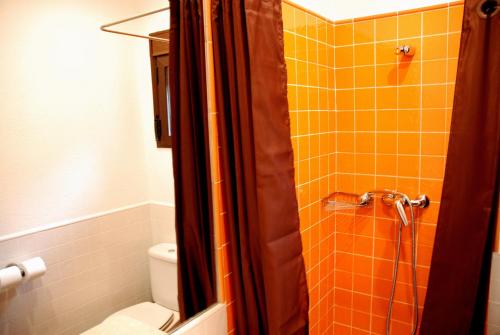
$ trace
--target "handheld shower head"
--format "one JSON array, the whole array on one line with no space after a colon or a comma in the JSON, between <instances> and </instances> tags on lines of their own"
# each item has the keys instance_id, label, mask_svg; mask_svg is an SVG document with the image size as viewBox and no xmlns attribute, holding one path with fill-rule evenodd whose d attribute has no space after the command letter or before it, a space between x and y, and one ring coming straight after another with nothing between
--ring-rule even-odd
<instances>
[{"instance_id":1,"label":"handheld shower head","mask_svg":"<svg viewBox=\"0 0 500 335\"><path fill-rule=\"evenodd\" d=\"M394 202L398 214L402 222L405 226L408 226L409 223L405 212L404 205L406 201L406 199L399 199Z\"/></svg>"}]
</instances>

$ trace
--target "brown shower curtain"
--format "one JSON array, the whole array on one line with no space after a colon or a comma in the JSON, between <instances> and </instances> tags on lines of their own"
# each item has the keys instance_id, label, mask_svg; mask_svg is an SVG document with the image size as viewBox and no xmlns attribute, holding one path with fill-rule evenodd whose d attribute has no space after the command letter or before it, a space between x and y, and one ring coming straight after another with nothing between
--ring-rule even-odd
<instances>
[{"instance_id":1,"label":"brown shower curtain","mask_svg":"<svg viewBox=\"0 0 500 335\"><path fill-rule=\"evenodd\" d=\"M208 121L204 48L204 31L202 7L202 0L170 0L170 49L169 80L171 92L172 127L173 132L172 145L175 186L175 204L178 263L179 303L181 319L186 319L203 310L216 301L216 288L214 264L213 224L208 129Z\"/></svg>"},{"instance_id":2,"label":"brown shower curtain","mask_svg":"<svg viewBox=\"0 0 500 335\"><path fill-rule=\"evenodd\" d=\"M490 267L498 201L500 163L500 14L483 18L478 15L477 9L483 1L473 0L466 0L455 94L455 98L443 192L421 329L421 334L483 334L486 316ZM496 1L487 1L482 7L493 11Z\"/></svg>"},{"instance_id":3,"label":"brown shower curtain","mask_svg":"<svg viewBox=\"0 0 500 335\"><path fill-rule=\"evenodd\" d=\"M235 294L237 335L250 334L306 334L308 325L308 297L299 228L298 210L295 191L293 161L286 87L286 70L284 58L281 0L212 0L212 20L216 94L223 183L230 238L232 265L232 285Z\"/></svg>"}]
</instances>

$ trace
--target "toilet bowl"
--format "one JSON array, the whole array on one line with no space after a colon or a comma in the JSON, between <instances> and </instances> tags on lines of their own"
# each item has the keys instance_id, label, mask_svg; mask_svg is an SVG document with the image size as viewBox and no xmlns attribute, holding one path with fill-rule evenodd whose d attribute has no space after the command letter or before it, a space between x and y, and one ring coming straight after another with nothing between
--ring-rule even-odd
<instances>
[{"instance_id":1,"label":"toilet bowl","mask_svg":"<svg viewBox=\"0 0 500 335\"><path fill-rule=\"evenodd\" d=\"M178 303L177 274L177 252L175 244L165 243L161 243L153 246L148 250L151 287L152 292L153 302L144 302L128 307L116 312L108 317L99 325L81 334L84 335L103 334L108 333L110 327L115 327L117 322L133 322L136 334L141 325L145 335L152 330L166 331L172 329L179 321Z\"/></svg>"}]
</instances>

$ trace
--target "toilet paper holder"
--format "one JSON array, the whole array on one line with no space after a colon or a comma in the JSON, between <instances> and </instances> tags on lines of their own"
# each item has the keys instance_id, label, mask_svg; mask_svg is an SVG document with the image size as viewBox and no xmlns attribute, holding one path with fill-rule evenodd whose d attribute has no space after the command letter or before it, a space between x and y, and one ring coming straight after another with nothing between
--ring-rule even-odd
<instances>
[{"instance_id":1,"label":"toilet paper holder","mask_svg":"<svg viewBox=\"0 0 500 335\"><path fill-rule=\"evenodd\" d=\"M4 267L0 269L0 289L8 287L16 286L20 284L28 282L45 274L47 269L46 265L44 261L41 257L36 257L23 261L19 263L9 263ZM10 271L9 273L8 269L12 269L10 268L18 270L17 274Z\"/></svg>"},{"instance_id":2,"label":"toilet paper holder","mask_svg":"<svg viewBox=\"0 0 500 335\"><path fill-rule=\"evenodd\" d=\"M20 270L22 278L23 276L23 279L26 275L26 272L24 268L20 264L16 263L10 263L8 264L4 267L2 268L16 267Z\"/></svg>"}]
</instances>

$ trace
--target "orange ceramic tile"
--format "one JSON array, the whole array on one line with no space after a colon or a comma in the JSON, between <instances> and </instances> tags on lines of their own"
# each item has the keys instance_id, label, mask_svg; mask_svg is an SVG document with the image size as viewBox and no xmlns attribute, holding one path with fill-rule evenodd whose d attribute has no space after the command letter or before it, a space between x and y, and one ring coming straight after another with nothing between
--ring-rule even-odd
<instances>
[{"instance_id":1,"label":"orange ceramic tile","mask_svg":"<svg viewBox=\"0 0 500 335\"><path fill-rule=\"evenodd\" d=\"M394 257L394 246L385 239L374 239L374 257L388 260L392 260Z\"/></svg>"},{"instance_id":2,"label":"orange ceramic tile","mask_svg":"<svg viewBox=\"0 0 500 335\"><path fill-rule=\"evenodd\" d=\"M420 133L399 133L398 136L398 154L414 155L418 155L420 154L419 150L419 146L418 143L420 143Z\"/></svg>"},{"instance_id":3,"label":"orange ceramic tile","mask_svg":"<svg viewBox=\"0 0 500 335\"><path fill-rule=\"evenodd\" d=\"M420 130L420 109L409 109L407 110L399 110L397 118L398 118L398 131L403 132L416 132Z\"/></svg>"},{"instance_id":4,"label":"orange ceramic tile","mask_svg":"<svg viewBox=\"0 0 500 335\"><path fill-rule=\"evenodd\" d=\"M366 43L373 42L374 40L374 24L373 20L366 20L368 21L364 21L356 22L354 24L354 42L357 43Z\"/></svg>"},{"instance_id":5,"label":"orange ceramic tile","mask_svg":"<svg viewBox=\"0 0 500 335\"><path fill-rule=\"evenodd\" d=\"M337 144L337 148L338 152L354 152L354 133L350 132L343 132L337 134L338 143Z\"/></svg>"},{"instance_id":6,"label":"orange ceramic tile","mask_svg":"<svg viewBox=\"0 0 500 335\"><path fill-rule=\"evenodd\" d=\"M423 40L422 51L422 60L430 60L441 59L446 58L447 54L447 49L446 47L447 39L446 35L439 35L435 36L424 36Z\"/></svg>"},{"instance_id":7,"label":"orange ceramic tile","mask_svg":"<svg viewBox=\"0 0 500 335\"><path fill-rule=\"evenodd\" d=\"M377 133L377 137L376 150L377 154L397 154L397 147L398 143L397 138L397 134L388 132L389 133ZM390 115L394 112L394 116L396 115L396 111L385 111L388 113L380 114L384 111L379 111L379 115ZM396 127L396 123L394 121L394 127Z\"/></svg>"},{"instance_id":8,"label":"orange ceramic tile","mask_svg":"<svg viewBox=\"0 0 500 335\"><path fill-rule=\"evenodd\" d=\"M441 192L443 188L443 181L441 180L427 179L421 179L420 182L420 189L426 190L426 194L430 197L428 198L437 199L441 199Z\"/></svg>"},{"instance_id":9,"label":"orange ceramic tile","mask_svg":"<svg viewBox=\"0 0 500 335\"><path fill-rule=\"evenodd\" d=\"M317 48L318 55L317 58L318 64L324 66L328 66L328 46L322 43L318 43Z\"/></svg>"},{"instance_id":10,"label":"orange ceramic tile","mask_svg":"<svg viewBox=\"0 0 500 335\"><path fill-rule=\"evenodd\" d=\"M419 195L419 179L414 177L398 177L397 180L397 189L404 193L410 194L413 197L417 196L418 193Z\"/></svg>"},{"instance_id":11,"label":"orange ceramic tile","mask_svg":"<svg viewBox=\"0 0 500 335\"><path fill-rule=\"evenodd\" d=\"M289 57L296 57L298 60L307 61L307 40L304 36L295 35L295 47L296 45L295 55L289 55Z\"/></svg>"},{"instance_id":12,"label":"orange ceramic tile","mask_svg":"<svg viewBox=\"0 0 500 335\"><path fill-rule=\"evenodd\" d=\"M394 155L379 154L378 156L377 154L376 167L376 174L381 175L396 175L397 171L397 157L398 156Z\"/></svg>"},{"instance_id":13,"label":"orange ceramic tile","mask_svg":"<svg viewBox=\"0 0 500 335\"><path fill-rule=\"evenodd\" d=\"M369 330L370 326L370 314L366 313L370 311L369 309L365 309L366 312L355 311L353 311L352 320L352 326L358 329Z\"/></svg>"},{"instance_id":14,"label":"orange ceramic tile","mask_svg":"<svg viewBox=\"0 0 500 335\"><path fill-rule=\"evenodd\" d=\"M459 6L451 6L449 10L449 32L457 32L461 31L462 27L463 13L463 6L461 5Z\"/></svg>"},{"instance_id":15,"label":"orange ceramic tile","mask_svg":"<svg viewBox=\"0 0 500 335\"><path fill-rule=\"evenodd\" d=\"M446 109L422 109L422 131L426 132L435 131L445 131L445 121Z\"/></svg>"},{"instance_id":16,"label":"orange ceramic tile","mask_svg":"<svg viewBox=\"0 0 500 335\"><path fill-rule=\"evenodd\" d=\"M307 35L307 31L306 14L304 11L300 10L295 10L294 13L295 13L294 20L294 31L298 34L305 36Z\"/></svg>"},{"instance_id":17,"label":"orange ceramic tile","mask_svg":"<svg viewBox=\"0 0 500 335\"><path fill-rule=\"evenodd\" d=\"M308 39L306 40L307 50L307 61L310 63L317 63L318 61L318 43L316 40Z\"/></svg>"},{"instance_id":18,"label":"orange ceramic tile","mask_svg":"<svg viewBox=\"0 0 500 335\"><path fill-rule=\"evenodd\" d=\"M375 111L371 110L357 110L356 113L356 130L359 131L374 131L375 129Z\"/></svg>"},{"instance_id":19,"label":"orange ceramic tile","mask_svg":"<svg viewBox=\"0 0 500 335\"><path fill-rule=\"evenodd\" d=\"M398 18L398 33L399 39L420 36L422 28L421 19L422 13L411 13L413 14L400 15Z\"/></svg>"},{"instance_id":20,"label":"orange ceramic tile","mask_svg":"<svg viewBox=\"0 0 500 335\"><path fill-rule=\"evenodd\" d=\"M421 156L421 163L422 169L421 174L422 178L428 178L443 179L444 175L445 163L445 158L441 156Z\"/></svg>"},{"instance_id":21,"label":"orange ceramic tile","mask_svg":"<svg viewBox=\"0 0 500 335\"><path fill-rule=\"evenodd\" d=\"M345 192L349 192L353 193L355 191L354 188L354 175L350 174L344 174L338 173L337 176L337 189L341 189Z\"/></svg>"},{"instance_id":22,"label":"orange ceramic tile","mask_svg":"<svg viewBox=\"0 0 500 335\"><path fill-rule=\"evenodd\" d=\"M326 43L327 41L327 34L328 22L321 18L318 18L318 23L317 21L318 29L318 34L317 38L319 42L320 41Z\"/></svg>"},{"instance_id":23,"label":"orange ceramic tile","mask_svg":"<svg viewBox=\"0 0 500 335\"><path fill-rule=\"evenodd\" d=\"M380 109L378 110L377 111L377 131L396 131L397 129L397 116L398 112L395 110L386 110ZM383 152L386 153L388 152Z\"/></svg>"},{"instance_id":24,"label":"orange ceramic tile","mask_svg":"<svg viewBox=\"0 0 500 335\"><path fill-rule=\"evenodd\" d=\"M446 33L448 28L448 8L439 9L427 11L423 12L423 34L428 35Z\"/></svg>"},{"instance_id":25,"label":"orange ceramic tile","mask_svg":"<svg viewBox=\"0 0 500 335\"><path fill-rule=\"evenodd\" d=\"M309 98L308 105L309 103L308 108L310 110L314 110L314 111L318 110L319 100L319 92L317 88L313 87L309 87L307 90L307 95ZM314 129L317 130L317 127Z\"/></svg>"},{"instance_id":26,"label":"orange ceramic tile","mask_svg":"<svg viewBox=\"0 0 500 335\"><path fill-rule=\"evenodd\" d=\"M336 88L339 89L348 88L352 88L354 84L354 73L353 68L342 68L336 70Z\"/></svg>"},{"instance_id":27,"label":"orange ceramic tile","mask_svg":"<svg viewBox=\"0 0 500 335\"><path fill-rule=\"evenodd\" d=\"M398 92L396 88L394 87L378 87L375 91L377 99L376 106L381 109L390 109L397 108L398 98Z\"/></svg>"},{"instance_id":28,"label":"orange ceramic tile","mask_svg":"<svg viewBox=\"0 0 500 335\"><path fill-rule=\"evenodd\" d=\"M355 115L353 111L341 111L337 112L337 118L338 124L337 131L353 131L354 129L354 119L355 119L354 115Z\"/></svg>"},{"instance_id":29,"label":"orange ceramic tile","mask_svg":"<svg viewBox=\"0 0 500 335\"><path fill-rule=\"evenodd\" d=\"M447 142L446 138L444 133L423 133L421 138L422 154L425 155L445 155Z\"/></svg>"},{"instance_id":30,"label":"orange ceramic tile","mask_svg":"<svg viewBox=\"0 0 500 335\"><path fill-rule=\"evenodd\" d=\"M371 294L372 290L372 279L371 274L368 276L361 275L359 274L354 274L353 276L352 285L353 285L352 289L357 292L359 292L365 294ZM340 278L337 275L336 278Z\"/></svg>"},{"instance_id":31,"label":"orange ceramic tile","mask_svg":"<svg viewBox=\"0 0 500 335\"><path fill-rule=\"evenodd\" d=\"M356 44L354 47L354 65L360 66L361 65L373 65L374 61L374 45L372 44Z\"/></svg>"},{"instance_id":32,"label":"orange ceramic tile","mask_svg":"<svg viewBox=\"0 0 500 335\"><path fill-rule=\"evenodd\" d=\"M298 61L296 62L297 80L297 84L302 85L307 85L307 63L304 61Z\"/></svg>"},{"instance_id":33,"label":"orange ceramic tile","mask_svg":"<svg viewBox=\"0 0 500 335\"><path fill-rule=\"evenodd\" d=\"M317 17L313 15L309 14L306 15L307 32L307 36L308 38L316 40L317 38Z\"/></svg>"},{"instance_id":34,"label":"orange ceramic tile","mask_svg":"<svg viewBox=\"0 0 500 335\"><path fill-rule=\"evenodd\" d=\"M375 107L375 89L373 88L364 88L362 89L356 89L355 92L355 108L358 109L374 109Z\"/></svg>"},{"instance_id":35,"label":"orange ceramic tile","mask_svg":"<svg viewBox=\"0 0 500 335\"><path fill-rule=\"evenodd\" d=\"M380 282L380 281L375 280L375 279L379 279L392 280L392 277L393 265L391 261L379 259L374 259L373 277L374 277L374 292L375 296L377 292L380 291L379 287L375 283ZM389 296L384 293L387 293L385 289L382 296L384 297L388 297Z\"/></svg>"},{"instance_id":36,"label":"orange ceramic tile","mask_svg":"<svg viewBox=\"0 0 500 335\"><path fill-rule=\"evenodd\" d=\"M422 84L430 84L445 83L447 79L447 60L438 60L436 61L426 61L422 62Z\"/></svg>"},{"instance_id":37,"label":"orange ceramic tile","mask_svg":"<svg viewBox=\"0 0 500 335\"><path fill-rule=\"evenodd\" d=\"M421 84L421 63L417 61L410 62L400 62L397 68L398 80L399 85L417 85Z\"/></svg>"},{"instance_id":38,"label":"orange ceramic tile","mask_svg":"<svg viewBox=\"0 0 500 335\"><path fill-rule=\"evenodd\" d=\"M422 108L445 108L446 106L447 89L446 85L434 85L430 86L422 86Z\"/></svg>"},{"instance_id":39,"label":"orange ceramic tile","mask_svg":"<svg viewBox=\"0 0 500 335\"><path fill-rule=\"evenodd\" d=\"M455 33L453 33L448 35L448 57L457 57L459 53L460 44L460 40L461 36L459 32Z\"/></svg>"},{"instance_id":40,"label":"orange ceramic tile","mask_svg":"<svg viewBox=\"0 0 500 335\"><path fill-rule=\"evenodd\" d=\"M353 53L354 51L352 46L342 46L344 47L339 47L335 48L335 59L336 67L340 68L341 67L349 67L353 65Z\"/></svg>"},{"instance_id":41,"label":"orange ceramic tile","mask_svg":"<svg viewBox=\"0 0 500 335\"><path fill-rule=\"evenodd\" d=\"M354 253L361 255L367 256L371 256L373 253L373 239L370 237L358 236L354 236ZM369 270L370 272L368 275L371 275L371 270L371 266Z\"/></svg>"},{"instance_id":42,"label":"orange ceramic tile","mask_svg":"<svg viewBox=\"0 0 500 335\"><path fill-rule=\"evenodd\" d=\"M389 64L396 63L398 58L398 57L394 52L395 47L397 47L394 42L377 42L375 46L376 50L376 56L375 54L377 64Z\"/></svg>"},{"instance_id":43,"label":"orange ceramic tile","mask_svg":"<svg viewBox=\"0 0 500 335\"><path fill-rule=\"evenodd\" d=\"M398 108L402 108L406 109L413 108L420 108L421 96L421 90L420 86L400 86L398 93Z\"/></svg>"},{"instance_id":44,"label":"orange ceramic tile","mask_svg":"<svg viewBox=\"0 0 500 335\"><path fill-rule=\"evenodd\" d=\"M283 29L286 31L293 31L294 29L294 10L295 10L291 5L284 3L283 2L282 9L283 25Z\"/></svg>"},{"instance_id":45,"label":"orange ceramic tile","mask_svg":"<svg viewBox=\"0 0 500 335\"><path fill-rule=\"evenodd\" d=\"M284 34L284 43L285 53L287 56L288 57L295 58L295 52L296 48L295 43L295 35L289 32L285 31Z\"/></svg>"},{"instance_id":46,"label":"orange ceramic tile","mask_svg":"<svg viewBox=\"0 0 500 335\"><path fill-rule=\"evenodd\" d=\"M366 192L367 190L371 190L375 189L375 176L373 175L364 175L358 172L355 176L354 180L355 186L354 192L357 194L362 194ZM370 171L374 171L374 162L370 160L370 168L369 166ZM369 172L367 173L371 173L373 172Z\"/></svg>"},{"instance_id":47,"label":"orange ceramic tile","mask_svg":"<svg viewBox=\"0 0 500 335\"><path fill-rule=\"evenodd\" d=\"M354 90L339 90L336 93L337 110L353 110L354 108Z\"/></svg>"},{"instance_id":48,"label":"orange ceramic tile","mask_svg":"<svg viewBox=\"0 0 500 335\"><path fill-rule=\"evenodd\" d=\"M288 58L286 60L287 74L287 78L289 83L291 84L295 84L297 81L296 65L296 61L292 59Z\"/></svg>"},{"instance_id":49,"label":"orange ceramic tile","mask_svg":"<svg viewBox=\"0 0 500 335\"><path fill-rule=\"evenodd\" d=\"M365 132L361 133L356 133L355 136L355 147L356 153L374 153L375 149L375 133Z\"/></svg>"},{"instance_id":50,"label":"orange ceramic tile","mask_svg":"<svg viewBox=\"0 0 500 335\"><path fill-rule=\"evenodd\" d=\"M398 156L398 176L402 176L411 177L419 176L419 162L420 164L419 156L399 155Z\"/></svg>"},{"instance_id":51,"label":"orange ceramic tile","mask_svg":"<svg viewBox=\"0 0 500 335\"><path fill-rule=\"evenodd\" d=\"M317 64L313 63L308 63L307 68L308 74L308 78L307 85L310 86L317 87L318 85L318 68Z\"/></svg>"},{"instance_id":52,"label":"orange ceramic tile","mask_svg":"<svg viewBox=\"0 0 500 335\"><path fill-rule=\"evenodd\" d=\"M392 86L397 85L398 71L398 66L395 64L391 64L387 65L377 65L376 68L376 82L377 86Z\"/></svg>"},{"instance_id":53,"label":"orange ceramic tile","mask_svg":"<svg viewBox=\"0 0 500 335\"><path fill-rule=\"evenodd\" d=\"M447 62L447 82L455 82L456 78L457 69L458 65L458 59L448 59Z\"/></svg>"},{"instance_id":54,"label":"orange ceramic tile","mask_svg":"<svg viewBox=\"0 0 500 335\"><path fill-rule=\"evenodd\" d=\"M375 20L376 30L376 40L378 41L389 40L393 40L397 38L397 16L391 16L389 17L380 18Z\"/></svg>"},{"instance_id":55,"label":"orange ceramic tile","mask_svg":"<svg viewBox=\"0 0 500 335\"><path fill-rule=\"evenodd\" d=\"M355 70L355 86L358 87L373 87L375 84L375 68L372 64L372 66L368 66L356 67Z\"/></svg>"},{"instance_id":56,"label":"orange ceramic tile","mask_svg":"<svg viewBox=\"0 0 500 335\"><path fill-rule=\"evenodd\" d=\"M336 25L335 28L335 38L336 46L350 45L353 44L353 24L351 23L345 23L347 24Z\"/></svg>"},{"instance_id":57,"label":"orange ceramic tile","mask_svg":"<svg viewBox=\"0 0 500 335\"><path fill-rule=\"evenodd\" d=\"M371 154L356 154L355 157L355 171L352 171L359 174L372 174L372 176L375 172L375 155ZM366 189L371 189L374 187L368 187L368 188L362 185L358 185L357 181L355 186L359 186L360 189L364 189L362 193L366 192Z\"/></svg>"}]
</instances>

